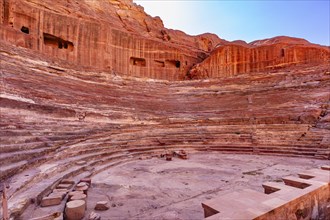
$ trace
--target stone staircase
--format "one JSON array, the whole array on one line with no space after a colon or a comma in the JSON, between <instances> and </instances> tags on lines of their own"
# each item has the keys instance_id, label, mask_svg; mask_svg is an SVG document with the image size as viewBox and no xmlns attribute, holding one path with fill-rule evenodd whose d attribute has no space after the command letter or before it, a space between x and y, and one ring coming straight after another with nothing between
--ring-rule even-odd
<instances>
[{"instance_id":1,"label":"stone staircase","mask_svg":"<svg viewBox=\"0 0 330 220\"><path fill-rule=\"evenodd\" d=\"M0 44L2 92L0 98L1 119L0 124L0 182L8 182L9 209L12 216L19 216L31 202L39 201L45 195L62 179L67 177L90 176L123 162L137 159L143 156L158 156L166 150L207 151L241 154L258 154L329 159L329 113L323 109L329 104L330 75L323 74L328 70L328 66L307 66L285 70L281 72L244 74L224 79L196 81L173 82L119 77L105 72L85 72L72 69L50 70L48 66L66 66L59 61L57 63L40 55L31 53L23 49ZM10 54L1 51L13 51Z\"/></svg>"}]
</instances>

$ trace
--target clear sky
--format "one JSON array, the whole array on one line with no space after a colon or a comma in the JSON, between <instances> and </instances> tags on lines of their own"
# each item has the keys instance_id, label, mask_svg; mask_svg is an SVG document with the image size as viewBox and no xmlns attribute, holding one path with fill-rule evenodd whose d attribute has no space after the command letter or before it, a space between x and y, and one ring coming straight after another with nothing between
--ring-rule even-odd
<instances>
[{"instance_id":1,"label":"clear sky","mask_svg":"<svg viewBox=\"0 0 330 220\"><path fill-rule=\"evenodd\" d=\"M153 16L160 16L163 21L166 28L181 30L191 35L195 35L208 32L217 34L221 38L231 41L236 40L244 40L248 42L282 35L303 38L313 43L325 45L330 45L330 0L259 0L255 1L249 0L152 0L134 0L134 2L144 7L146 12Z\"/></svg>"}]
</instances>

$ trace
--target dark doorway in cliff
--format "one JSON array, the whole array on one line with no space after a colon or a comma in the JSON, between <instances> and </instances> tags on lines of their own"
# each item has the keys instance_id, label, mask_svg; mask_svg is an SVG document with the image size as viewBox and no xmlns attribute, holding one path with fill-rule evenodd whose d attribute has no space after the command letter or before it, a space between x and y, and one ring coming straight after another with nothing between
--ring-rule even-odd
<instances>
[{"instance_id":1,"label":"dark doorway in cliff","mask_svg":"<svg viewBox=\"0 0 330 220\"><path fill-rule=\"evenodd\" d=\"M21 31L22 32L26 34L29 34L29 28L24 26L22 26Z\"/></svg>"},{"instance_id":2,"label":"dark doorway in cliff","mask_svg":"<svg viewBox=\"0 0 330 220\"><path fill-rule=\"evenodd\" d=\"M180 68L181 64L181 62L177 60L166 60L166 67L171 67Z\"/></svg>"},{"instance_id":3,"label":"dark doorway in cliff","mask_svg":"<svg viewBox=\"0 0 330 220\"><path fill-rule=\"evenodd\" d=\"M281 57L284 57L285 55L285 50L283 49L281 49Z\"/></svg>"},{"instance_id":4,"label":"dark doorway in cliff","mask_svg":"<svg viewBox=\"0 0 330 220\"><path fill-rule=\"evenodd\" d=\"M44 44L50 46L54 48L64 49L68 49L69 51L73 51L74 46L72 42L64 40L63 39L50 34L45 33L43 34L44 40Z\"/></svg>"},{"instance_id":5,"label":"dark doorway in cliff","mask_svg":"<svg viewBox=\"0 0 330 220\"><path fill-rule=\"evenodd\" d=\"M146 65L146 60L144 58L140 58L132 57L130 59L130 64L136 66L145 67Z\"/></svg>"}]
</instances>

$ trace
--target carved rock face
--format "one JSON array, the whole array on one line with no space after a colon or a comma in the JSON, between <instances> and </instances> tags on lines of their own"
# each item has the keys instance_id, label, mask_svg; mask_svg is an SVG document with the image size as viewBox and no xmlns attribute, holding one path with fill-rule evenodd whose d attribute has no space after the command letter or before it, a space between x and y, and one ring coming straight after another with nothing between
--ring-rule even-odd
<instances>
[{"instance_id":1,"label":"carved rock face","mask_svg":"<svg viewBox=\"0 0 330 220\"><path fill-rule=\"evenodd\" d=\"M15 45L32 49L55 59L65 60L74 68L90 69L137 77L144 77L158 79L173 80L224 77L247 72L262 71L298 63L321 62L326 61L329 57L329 49L314 45L302 39L282 37L257 41L247 44L243 41L237 41L230 43L212 34L204 34L197 36L190 36L180 31L166 29L159 17L151 17L144 12L143 7L137 5L131 1L122 0L100 1L52 1L48 0L31 2L24 0L1 0L0 39ZM134 60L142 60L142 62L134 62ZM206 59L201 65L197 65Z\"/></svg>"}]
</instances>

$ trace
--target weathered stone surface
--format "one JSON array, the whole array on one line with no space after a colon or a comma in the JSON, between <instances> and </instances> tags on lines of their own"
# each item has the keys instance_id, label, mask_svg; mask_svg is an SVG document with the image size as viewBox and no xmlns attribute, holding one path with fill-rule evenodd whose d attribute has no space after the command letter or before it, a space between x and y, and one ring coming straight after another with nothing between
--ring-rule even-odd
<instances>
[{"instance_id":1,"label":"weathered stone surface","mask_svg":"<svg viewBox=\"0 0 330 220\"><path fill-rule=\"evenodd\" d=\"M221 77L243 72L262 71L271 67L275 68L294 63L305 62L324 61L329 55L329 49L323 49L318 46L310 44L306 41L290 38L278 40L266 40L254 42L247 44L242 41L236 41L231 44L212 34L204 34L196 36L190 36L182 32L164 28L162 21L159 17L153 18L146 14L141 7L130 1L105 1L95 4L88 1L80 1L76 3L59 1L53 2L49 0L37 1L33 4L26 0L12 0L5 4L1 5L4 15L1 24L0 38L16 45L32 49L59 59L66 60L72 64L72 68L90 68L117 74L158 79L177 80L188 78ZM186 75L193 65L202 62L215 47L210 59L201 66L195 67ZM47 5L52 5L52 10L47 10ZM63 24L69 27L66 29L62 28ZM80 10L76 10L77 4ZM257 47L251 50L250 47ZM218 60L219 56L224 57ZM251 64L245 65L248 61Z\"/></svg>"},{"instance_id":2,"label":"weathered stone surface","mask_svg":"<svg viewBox=\"0 0 330 220\"><path fill-rule=\"evenodd\" d=\"M101 220L101 216L98 214L94 212L91 212L89 216L89 220Z\"/></svg>"},{"instance_id":3,"label":"weathered stone surface","mask_svg":"<svg viewBox=\"0 0 330 220\"><path fill-rule=\"evenodd\" d=\"M68 192L53 192L48 196L51 197L55 197L60 196L62 200L64 199L67 193Z\"/></svg>"},{"instance_id":4,"label":"weathered stone surface","mask_svg":"<svg viewBox=\"0 0 330 220\"><path fill-rule=\"evenodd\" d=\"M52 194L48 196L43 198L40 205L43 207L58 205L60 204L62 200L62 196L57 194Z\"/></svg>"},{"instance_id":5,"label":"weathered stone surface","mask_svg":"<svg viewBox=\"0 0 330 220\"><path fill-rule=\"evenodd\" d=\"M57 192L63 193L67 193L70 191L67 189L59 189L55 188L55 190L54 188L52 192L55 193L59 193Z\"/></svg>"},{"instance_id":6,"label":"weathered stone surface","mask_svg":"<svg viewBox=\"0 0 330 220\"><path fill-rule=\"evenodd\" d=\"M91 186L91 182L92 182L91 178L84 178L79 181L82 182L88 183L89 186Z\"/></svg>"},{"instance_id":7,"label":"weathered stone surface","mask_svg":"<svg viewBox=\"0 0 330 220\"><path fill-rule=\"evenodd\" d=\"M83 194L84 195L83 191L71 191L73 192L69 192L68 195L69 199L73 196L79 195Z\"/></svg>"},{"instance_id":8,"label":"weathered stone surface","mask_svg":"<svg viewBox=\"0 0 330 220\"><path fill-rule=\"evenodd\" d=\"M329 98L330 72L328 62L330 48L312 44L302 39L280 37L248 43L242 41L228 42L210 34L189 36L180 31L165 29L160 18L153 18L145 14L142 8L129 1L120 0L100 1L0 0L0 48L1 76L0 180L10 180L9 207L11 215L17 217L29 206L32 197L39 201L63 178L75 178L89 176L124 161L158 155L165 150L211 151L305 157L330 159L329 136L330 121ZM182 79L196 79L209 78L197 81L176 81Z\"/></svg>"},{"instance_id":9,"label":"weathered stone surface","mask_svg":"<svg viewBox=\"0 0 330 220\"><path fill-rule=\"evenodd\" d=\"M85 182L81 182L77 184L76 187L83 187L87 186L88 188L88 184Z\"/></svg>"},{"instance_id":10,"label":"weathered stone surface","mask_svg":"<svg viewBox=\"0 0 330 220\"><path fill-rule=\"evenodd\" d=\"M63 213L61 212L57 212L47 215L45 215L43 216L30 219L31 220L63 220Z\"/></svg>"},{"instance_id":11,"label":"weathered stone surface","mask_svg":"<svg viewBox=\"0 0 330 220\"><path fill-rule=\"evenodd\" d=\"M85 165L87 162L83 160L81 161L77 161L76 164L79 165Z\"/></svg>"},{"instance_id":12,"label":"weathered stone surface","mask_svg":"<svg viewBox=\"0 0 330 220\"><path fill-rule=\"evenodd\" d=\"M109 208L108 202L106 201L101 201L97 202L94 209L96 210L105 211L103 210L108 210Z\"/></svg>"},{"instance_id":13,"label":"weathered stone surface","mask_svg":"<svg viewBox=\"0 0 330 220\"><path fill-rule=\"evenodd\" d=\"M73 184L76 182L74 180L68 179L63 179L61 182L61 184Z\"/></svg>"},{"instance_id":14,"label":"weathered stone surface","mask_svg":"<svg viewBox=\"0 0 330 220\"><path fill-rule=\"evenodd\" d=\"M58 189L67 189L67 190L71 188L73 185L71 184L60 184L55 187Z\"/></svg>"},{"instance_id":15,"label":"weathered stone surface","mask_svg":"<svg viewBox=\"0 0 330 220\"><path fill-rule=\"evenodd\" d=\"M82 194L77 194L72 196L70 199L70 201L77 200L82 200L86 201L87 196L86 195L81 193Z\"/></svg>"},{"instance_id":16,"label":"weathered stone surface","mask_svg":"<svg viewBox=\"0 0 330 220\"><path fill-rule=\"evenodd\" d=\"M330 181L329 176L330 172L317 170L313 169L305 172L309 173L313 173L316 178L312 180L301 178L297 178L292 176L283 178L285 185L282 183L275 183L271 182L265 183L263 185L268 195L252 190L244 190L238 193L236 192L228 194L203 202L202 205L204 209L205 218L216 219L240 219L244 218L255 219L275 219L282 218L287 219L294 218L301 219L306 218L319 219L325 211L321 214L319 212L319 203L321 207L329 202L324 198L330 197L329 185ZM309 187L300 187L305 185Z\"/></svg>"},{"instance_id":17,"label":"weathered stone surface","mask_svg":"<svg viewBox=\"0 0 330 220\"><path fill-rule=\"evenodd\" d=\"M81 200L75 200L73 201L67 202L65 210L66 219L71 220L79 220L83 218L85 214L85 209L86 205L85 201Z\"/></svg>"},{"instance_id":18,"label":"weathered stone surface","mask_svg":"<svg viewBox=\"0 0 330 220\"><path fill-rule=\"evenodd\" d=\"M78 186L76 186L75 189L77 191L84 191L82 192L86 193L88 189L88 187L89 186L85 185L80 187Z\"/></svg>"},{"instance_id":19,"label":"weathered stone surface","mask_svg":"<svg viewBox=\"0 0 330 220\"><path fill-rule=\"evenodd\" d=\"M112 73L134 76L173 80L182 79L189 68L196 63L201 61L203 56L218 43L223 41L210 33L194 37L184 34L183 32L165 29L159 17L153 18L143 12L143 8L130 1L102 1L96 4L92 1L67 2L59 1L54 2L49 0L43 1L37 1L33 4L26 0L11 0L6 4L2 4L1 8L4 13L4 18L1 23L0 38L16 45L32 49L57 58L68 61L76 68L81 67L98 69ZM46 6L51 5L51 10ZM64 24L67 28L62 28Z\"/></svg>"},{"instance_id":20,"label":"weathered stone surface","mask_svg":"<svg viewBox=\"0 0 330 220\"><path fill-rule=\"evenodd\" d=\"M270 71L289 66L300 64L312 63L316 65L322 63L327 63L330 58L330 51L328 47L323 47L318 45L314 45L305 40L286 37L277 37L258 42L253 42L249 44L235 43L222 45L217 48L201 63L193 67L188 73L187 78L196 79L206 78L227 77L233 76L238 74L254 72Z\"/></svg>"}]
</instances>

